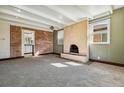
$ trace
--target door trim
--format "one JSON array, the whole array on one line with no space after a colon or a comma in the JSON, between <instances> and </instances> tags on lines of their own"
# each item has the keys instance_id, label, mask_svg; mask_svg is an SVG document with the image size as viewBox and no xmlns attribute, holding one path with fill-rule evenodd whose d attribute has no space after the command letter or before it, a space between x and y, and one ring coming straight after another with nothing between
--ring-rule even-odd
<instances>
[{"instance_id":1,"label":"door trim","mask_svg":"<svg viewBox=\"0 0 124 93\"><path fill-rule=\"evenodd\" d=\"M33 32L34 34L34 43L33 41L34 49L34 53L35 51L35 31L32 30L22 29L22 42L21 47L22 45L22 51L21 55L24 56L25 52L24 54L24 32ZM32 55L33 55L33 54L32 53Z\"/></svg>"}]
</instances>

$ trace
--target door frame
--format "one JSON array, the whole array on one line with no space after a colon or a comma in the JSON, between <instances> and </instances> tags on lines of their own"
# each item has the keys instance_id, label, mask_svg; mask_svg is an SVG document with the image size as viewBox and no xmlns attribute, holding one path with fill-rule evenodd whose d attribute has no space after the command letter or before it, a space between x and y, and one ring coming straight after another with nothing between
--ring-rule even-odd
<instances>
[{"instance_id":1,"label":"door frame","mask_svg":"<svg viewBox=\"0 0 124 93\"><path fill-rule=\"evenodd\" d=\"M24 32L33 32L34 36L33 35L34 41L33 43L34 47L34 53L35 51L35 31L32 30L22 29L22 35L21 39L22 45L21 43L22 49L21 48L22 52L21 55L24 56ZM33 54L32 53L32 55L33 55Z\"/></svg>"}]
</instances>

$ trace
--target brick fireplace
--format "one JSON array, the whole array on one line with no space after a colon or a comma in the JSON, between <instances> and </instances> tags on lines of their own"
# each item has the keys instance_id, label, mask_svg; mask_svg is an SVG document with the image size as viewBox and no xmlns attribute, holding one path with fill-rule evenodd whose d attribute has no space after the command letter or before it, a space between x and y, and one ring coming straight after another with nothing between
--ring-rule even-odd
<instances>
[{"instance_id":1,"label":"brick fireplace","mask_svg":"<svg viewBox=\"0 0 124 93\"><path fill-rule=\"evenodd\" d=\"M88 42L88 37L87 39L88 33L87 34L88 26L88 20L86 20L88 19L84 20L75 24L68 26L64 28L64 49L62 54L61 52L61 57L68 59L69 59L82 62L87 62L88 60L89 53Z\"/></svg>"}]
</instances>

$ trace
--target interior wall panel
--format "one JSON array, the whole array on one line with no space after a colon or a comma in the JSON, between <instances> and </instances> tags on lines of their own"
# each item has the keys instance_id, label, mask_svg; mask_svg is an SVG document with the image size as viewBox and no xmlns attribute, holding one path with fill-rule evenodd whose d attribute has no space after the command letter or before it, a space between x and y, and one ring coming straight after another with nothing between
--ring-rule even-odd
<instances>
[{"instance_id":1,"label":"interior wall panel","mask_svg":"<svg viewBox=\"0 0 124 93\"><path fill-rule=\"evenodd\" d=\"M5 58L11 57L10 56L10 25L4 22L0 22L0 59Z\"/></svg>"}]
</instances>

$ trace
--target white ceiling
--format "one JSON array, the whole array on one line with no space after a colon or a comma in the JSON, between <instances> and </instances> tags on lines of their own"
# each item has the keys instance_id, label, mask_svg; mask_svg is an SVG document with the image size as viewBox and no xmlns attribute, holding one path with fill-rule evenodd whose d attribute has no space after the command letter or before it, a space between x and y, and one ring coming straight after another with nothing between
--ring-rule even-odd
<instances>
[{"instance_id":1,"label":"white ceiling","mask_svg":"<svg viewBox=\"0 0 124 93\"><path fill-rule=\"evenodd\" d=\"M0 20L3 20L9 22L13 24L17 24L29 27L41 29L45 30L49 30L50 32L50 26L54 26L56 30L65 27L67 25L71 24L87 17L90 18L94 18L94 17L107 12L112 13L113 10L124 6L108 5L74 5L40 5L23 5L19 6L11 5L0 5Z\"/></svg>"}]
</instances>

